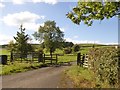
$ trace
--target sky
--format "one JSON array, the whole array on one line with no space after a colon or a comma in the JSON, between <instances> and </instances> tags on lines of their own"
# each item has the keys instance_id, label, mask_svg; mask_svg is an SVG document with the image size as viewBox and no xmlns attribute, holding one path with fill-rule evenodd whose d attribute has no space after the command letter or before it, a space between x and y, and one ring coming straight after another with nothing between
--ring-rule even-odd
<instances>
[{"instance_id":1,"label":"sky","mask_svg":"<svg viewBox=\"0 0 120 90\"><path fill-rule=\"evenodd\" d=\"M97 21L96 19L91 27L89 27L83 23L83 22L79 25L74 24L71 20L66 17L66 14L71 11L73 10L71 9L77 5L77 2L61 2L57 0L32 0L28 2L25 2L25 0L9 0L5 2L5 0L1 0L0 5L0 45L6 44L10 42L10 40L14 40L13 36L16 36L17 31L21 31L19 29L20 24L23 24L23 27L26 28L26 34L29 34L32 39L31 43L38 43L40 42L36 41L32 35L35 31L37 31L40 25L43 26L45 21L50 20L54 20L56 23L64 33L64 37L66 41L69 41L75 43L90 43L109 44L114 44L118 43L118 18L116 17L114 17L110 19L106 19L102 21Z\"/></svg>"}]
</instances>

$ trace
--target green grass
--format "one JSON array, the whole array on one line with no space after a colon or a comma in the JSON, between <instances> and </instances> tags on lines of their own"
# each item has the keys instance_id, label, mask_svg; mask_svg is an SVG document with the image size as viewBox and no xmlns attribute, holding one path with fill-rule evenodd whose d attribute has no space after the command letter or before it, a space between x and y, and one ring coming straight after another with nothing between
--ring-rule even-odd
<instances>
[{"instance_id":1,"label":"green grass","mask_svg":"<svg viewBox=\"0 0 120 90\"><path fill-rule=\"evenodd\" d=\"M10 52L6 49L0 49L0 55L10 55Z\"/></svg>"},{"instance_id":2,"label":"green grass","mask_svg":"<svg viewBox=\"0 0 120 90\"><path fill-rule=\"evenodd\" d=\"M87 47L85 48L81 48L80 52L82 53L80 54L87 54L89 50L91 47Z\"/></svg>"},{"instance_id":3,"label":"green grass","mask_svg":"<svg viewBox=\"0 0 120 90\"><path fill-rule=\"evenodd\" d=\"M37 63L21 63L15 62L14 64L4 65L0 65L1 68L2 66L2 71L0 71L0 75L6 75L16 73L23 72L31 70L40 68L44 66L47 66L47 64Z\"/></svg>"},{"instance_id":4,"label":"green grass","mask_svg":"<svg viewBox=\"0 0 120 90\"><path fill-rule=\"evenodd\" d=\"M67 62L76 61L77 60L77 56L75 55L74 55L68 54L70 55L58 56L58 62Z\"/></svg>"},{"instance_id":5,"label":"green grass","mask_svg":"<svg viewBox=\"0 0 120 90\"><path fill-rule=\"evenodd\" d=\"M74 87L81 88L91 88L95 87L95 81L93 72L87 69L77 66L72 66L69 70L65 71L66 75L65 73L66 77L70 78L74 85Z\"/></svg>"}]
</instances>

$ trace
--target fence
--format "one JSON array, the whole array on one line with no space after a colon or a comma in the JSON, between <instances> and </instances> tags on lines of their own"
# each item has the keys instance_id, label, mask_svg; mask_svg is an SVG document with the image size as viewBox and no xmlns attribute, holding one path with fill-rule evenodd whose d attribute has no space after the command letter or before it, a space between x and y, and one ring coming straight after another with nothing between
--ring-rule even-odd
<instances>
[{"instance_id":1,"label":"fence","mask_svg":"<svg viewBox=\"0 0 120 90\"><path fill-rule=\"evenodd\" d=\"M44 53L43 62L44 64L46 60L47 61L50 61L51 63L52 65L54 60L55 61L57 65L58 59L58 54L46 55Z\"/></svg>"},{"instance_id":2,"label":"fence","mask_svg":"<svg viewBox=\"0 0 120 90\"><path fill-rule=\"evenodd\" d=\"M85 54L78 53L77 56L77 65L80 65L82 67L88 68L88 56L89 55Z\"/></svg>"},{"instance_id":3,"label":"fence","mask_svg":"<svg viewBox=\"0 0 120 90\"><path fill-rule=\"evenodd\" d=\"M46 61L50 61L52 65L54 60L55 61L57 65L58 58L58 54L54 54L50 55L44 54L37 52L31 52L23 55L20 53L11 53L10 58L10 62L17 61L23 62L24 61L31 62L35 62L36 61L45 63Z\"/></svg>"}]
</instances>

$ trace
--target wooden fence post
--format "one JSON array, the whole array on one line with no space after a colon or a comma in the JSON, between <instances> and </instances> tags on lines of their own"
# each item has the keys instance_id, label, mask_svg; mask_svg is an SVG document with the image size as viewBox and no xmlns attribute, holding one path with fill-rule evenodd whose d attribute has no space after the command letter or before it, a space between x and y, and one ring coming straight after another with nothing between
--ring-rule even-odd
<instances>
[{"instance_id":1,"label":"wooden fence post","mask_svg":"<svg viewBox=\"0 0 120 90\"><path fill-rule=\"evenodd\" d=\"M52 63L52 54L50 54L51 58L51 65Z\"/></svg>"},{"instance_id":2,"label":"wooden fence post","mask_svg":"<svg viewBox=\"0 0 120 90\"><path fill-rule=\"evenodd\" d=\"M58 54L56 54L56 63L57 65L58 58Z\"/></svg>"},{"instance_id":3,"label":"wooden fence post","mask_svg":"<svg viewBox=\"0 0 120 90\"><path fill-rule=\"evenodd\" d=\"M43 55L40 51L40 53L38 53L38 62L43 62Z\"/></svg>"},{"instance_id":4,"label":"wooden fence post","mask_svg":"<svg viewBox=\"0 0 120 90\"><path fill-rule=\"evenodd\" d=\"M43 62L44 64L45 62L45 55L44 53Z\"/></svg>"},{"instance_id":5,"label":"wooden fence post","mask_svg":"<svg viewBox=\"0 0 120 90\"><path fill-rule=\"evenodd\" d=\"M13 52L11 50L10 58L10 62L13 62Z\"/></svg>"},{"instance_id":6,"label":"wooden fence post","mask_svg":"<svg viewBox=\"0 0 120 90\"><path fill-rule=\"evenodd\" d=\"M81 57L81 53L78 53L77 56L77 65L81 64L80 63Z\"/></svg>"}]
</instances>

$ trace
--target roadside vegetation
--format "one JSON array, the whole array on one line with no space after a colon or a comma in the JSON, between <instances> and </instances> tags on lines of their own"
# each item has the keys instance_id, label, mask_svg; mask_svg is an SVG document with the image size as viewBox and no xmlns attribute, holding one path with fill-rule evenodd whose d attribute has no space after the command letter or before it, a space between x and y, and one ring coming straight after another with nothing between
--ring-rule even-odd
<instances>
[{"instance_id":1,"label":"roadside vegetation","mask_svg":"<svg viewBox=\"0 0 120 90\"><path fill-rule=\"evenodd\" d=\"M17 73L23 72L35 69L37 69L42 67L46 67L47 65L48 64L36 63L21 63L15 62L13 63L14 64L10 63L7 65L0 65L1 68L2 66L2 71L0 71L0 75L5 75Z\"/></svg>"},{"instance_id":2,"label":"roadside vegetation","mask_svg":"<svg viewBox=\"0 0 120 90\"><path fill-rule=\"evenodd\" d=\"M114 47L115 48L111 47L103 47L99 48L91 48L88 53L89 57L89 61L88 62L89 66L90 67L86 68L79 66L74 66L69 69L66 71L65 72L65 77L68 77L71 81L74 87L77 88L117 88L119 87L118 74L118 49Z\"/></svg>"},{"instance_id":3,"label":"roadside vegetation","mask_svg":"<svg viewBox=\"0 0 120 90\"><path fill-rule=\"evenodd\" d=\"M71 79L69 80L71 81L74 88L94 88L95 86L95 82L96 84L95 80L95 76L93 72L92 71L85 68L83 68L79 66L72 66L70 69L65 71L65 78Z\"/></svg>"}]
</instances>

